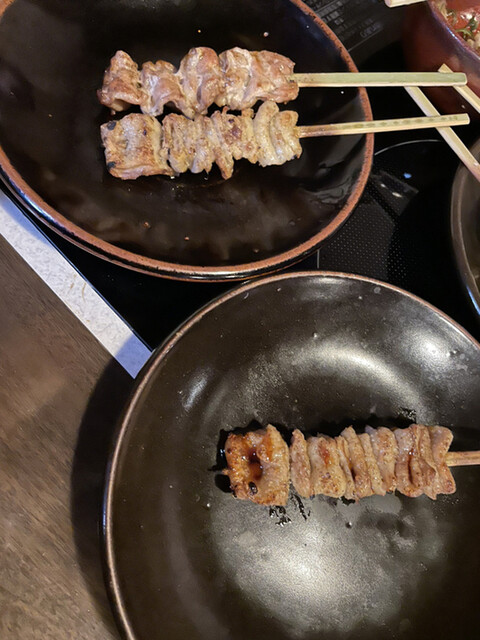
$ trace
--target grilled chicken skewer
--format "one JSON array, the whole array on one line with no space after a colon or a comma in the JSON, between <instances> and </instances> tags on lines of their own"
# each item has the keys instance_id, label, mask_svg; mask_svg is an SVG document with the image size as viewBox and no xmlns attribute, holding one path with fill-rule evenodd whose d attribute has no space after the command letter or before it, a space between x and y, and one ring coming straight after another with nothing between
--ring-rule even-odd
<instances>
[{"instance_id":1,"label":"grilled chicken skewer","mask_svg":"<svg viewBox=\"0 0 480 640\"><path fill-rule=\"evenodd\" d=\"M131 105L138 105L143 113L155 116L162 115L166 103L172 104L187 117L192 118L197 114L204 115L212 104L241 111L251 107L258 101L289 102L297 97L299 88L297 83L291 79L294 63L284 56L269 51L251 52L237 47L217 55L214 50L206 47L198 47L190 50L182 60L178 71L170 63L163 61L145 63L141 70L128 54L122 51L116 53L105 73L103 85L98 94L99 101L114 111L123 111Z\"/></svg>"},{"instance_id":2,"label":"grilled chicken skewer","mask_svg":"<svg viewBox=\"0 0 480 640\"><path fill-rule=\"evenodd\" d=\"M280 111L274 102L264 102L255 116L251 110L244 111L239 117L226 112L217 111L211 117L197 116L192 120L175 113L164 117L162 124L154 117L140 114L130 114L117 121L113 121L100 126L108 170L113 176L125 179L134 179L142 175L164 174L172 176L189 170L193 173L209 172L214 162L218 165L225 180L232 176L234 160L244 158L261 166L280 165L302 154L302 149L295 128L298 115L295 111Z\"/></svg>"},{"instance_id":3,"label":"grilled chicken skewer","mask_svg":"<svg viewBox=\"0 0 480 640\"><path fill-rule=\"evenodd\" d=\"M358 435L351 426L334 438L322 435L306 438L298 429L293 432L288 456L288 447L276 428L270 425L266 429L241 435L229 434L225 446L227 469L223 472L229 477L232 490L237 498L249 500L258 504L284 506L287 501L290 480L298 495L308 498L320 494L335 498L344 497L352 501L373 495L383 495L396 490L409 497L417 497L423 494L435 500L438 494L453 494L457 488L449 467L480 462L480 452L447 452L454 437L448 428L437 426L429 427L414 424L405 429L372 428L367 426L364 433Z\"/></svg>"},{"instance_id":4,"label":"grilled chicken skewer","mask_svg":"<svg viewBox=\"0 0 480 640\"><path fill-rule=\"evenodd\" d=\"M205 115L209 106L214 105L240 111L253 107L258 100L285 103L295 99L301 87L315 86L330 87L365 86L446 86L466 84L466 74L450 73L357 73L345 72L341 73L293 74L294 62L285 56L269 51L250 51L236 47L218 54L209 47L198 47L190 50L181 62L178 70L170 63L162 61L144 63L141 69L125 51L117 51L104 75L103 86L98 92L99 101L114 112L123 111L133 105L139 106L142 112L148 115L158 116L163 114L164 107L167 103L173 105L187 117L192 118L197 114Z\"/></svg>"},{"instance_id":5,"label":"grilled chicken skewer","mask_svg":"<svg viewBox=\"0 0 480 640\"><path fill-rule=\"evenodd\" d=\"M163 174L173 176L189 170L193 173L209 172L214 162L219 166L223 178L228 179L233 173L234 160L244 158L261 166L280 165L301 155L302 149L299 139L303 137L365 133L371 131L387 131L408 128L418 128L444 126L451 124L464 124L469 121L466 114L384 121L318 125L296 127L298 115L295 111L280 111L276 104L270 101L261 104L256 115L250 110L245 110L239 117L225 111L215 111L210 118L198 115L192 120L178 114L171 114L165 117L162 124L152 116L140 114L130 114L117 121L112 121L102 125L101 132L108 169L113 176L123 179L133 179L143 176Z\"/></svg>"}]
</instances>

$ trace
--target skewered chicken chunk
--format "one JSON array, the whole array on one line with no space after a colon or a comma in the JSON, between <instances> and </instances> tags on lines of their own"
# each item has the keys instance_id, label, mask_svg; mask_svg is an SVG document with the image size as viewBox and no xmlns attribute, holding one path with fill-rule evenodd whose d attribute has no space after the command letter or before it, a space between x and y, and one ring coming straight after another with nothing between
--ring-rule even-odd
<instances>
[{"instance_id":1,"label":"skewered chicken chunk","mask_svg":"<svg viewBox=\"0 0 480 640\"><path fill-rule=\"evenodd\" d=\"M301 155L302 150L295 127L298 115L294 112L280 112L276 103L264 102L254 117L253 111L248 110L237 116L225 112L215 112L211 118L197 115L193 121L176 114L165 116L162 126L154 117L140 114L130 114L117 121L112 121L101 126L102 141L105 148L107 167L111 174L122 179L130 179L145 175L161 174L172 175L189 170L193 173L209 172L214 162L218 165L224 179L230 178L233 173L234 160L244 158L253 163L258 161L262 166L279 165Z\"/></svg>"},{"instance_id":2,"label":"skewered chicken chunk","mask_svg":"<svg viewBox=\"0 0 480 640\"><path fill-rule=\"evenodd\" d=\"M102 87L97 93L99 101L104 105L109 107L114 111L122 111L133 105L140 105L144 99L144 94L140 74L137 65L128 54L122 51L117 51L111 62L110 67L106 70Z\"/></svg>"},{"instance_id":3,"label":"skewered chicken chunk","mask_svg":"<svg viewBox=\"0 0 480 640\"><path fill-rule=\"evenodd\" d=\"M173 175L174 173L167 163L168 152L163 144L162 128L159 122L154 118L137 114L132 114L119 121L109 122L101 127L102 141L105 147L106 160L108 169L113 176L120 177L124 179L135 179L142 175L155 175L160 174Z\"/></svg>"},{"instance_id":4,"label":"skewered chicken chunk","mask_svg":"<svg viewBox=\"0 0 480 640\"><path fill-rule=\"evenodd\" d=\"M229 477L231 486L237 498L250 500L258 504L269 505L285 505L288 498L290 471L289 466L289 453L287 445L275 427L268 425L266 429L252 432L243 435L229 434L225 446L225 454L228 466L224 473Z\"/></svg>"},{"instance_id":5,"label":"skewered chicken chunk","mask_svg":"<svg viewBox=\"0 0 480 640\"><path fill-rule=\"evenodd\" d=\"M290 457L291 481L299 495L306 498L313 496L314 492L311 475L312 473L312 467L306 441L302 432L297 429L293 431L290 447Z\"/></svg>"},{"instance_id":6,"label":"skewered chicken chunk","mask_svg":"<svg viewBox=\"0 0 480 640\"><path fill-rule=\"evenodd\" d=\"M345 493L346 487L346 483L345 476L341 468L339 455L335 440L327 436L310 437L307 442L307 449L311 465L311 480L313 495L320 493L335 498L341 497Z\"/></svg>"},{"instance_id":7,"label":"skewered chicken chunk","mask_svg":"<svg viewBox=\"0 0 480 640\"><path fill-rule=\"evenodd\" d=\"M98 94L99 101L114 111L123 111L130 105L139 105L144 114L156 116L162 115L165 104L171 104L190 119L197 114L205 115L210 105L225 106L233 110L243 111L253 106L258 100L280 102L289 102L298 96L298 84L290 78L295 64L291 60L279 54L267 51L250 51L236 47L217 55L213 49L206 47L198 47L190 50L182 60L178 72L170 63L162 61L144 63L141 70L126 52L119 51L114 55L104 77L103 85Z\"/></svg>"},{"instance_id":8,"label":"skewered chicken chunk","mask_svg":"<svg viewBox=\"0 0 480 640\"><path fill-rule=\"evenodd\" d=\"M370 437L372 447L382 478L383 491L388 492L393 492L396 488L395 464L398 454L398 447L396 439L392 430L382 427L375 429L367 425L365 431Z\"/></svg>"},{"instance_id":9,"label":"skewered chicken chunk","mask_svg":"<svg viewBox=\"0 0 480 640\"><path fill-rule=\"evenodd\" d=\"M290 472L292 484L299 495L307 498L318 494L355 500L375 494L383 495L396 489L408 497L416 497L425 494L435 501L438 494L454 493L456 489L453 477L446 463L446 457L453 437L451 431L443 427L428 427L421 425L412 425L405 429L367 428L365 433L358 435L351 426L335 438L322 435L306 438L299 430L293 431L290 448ZM238 484L237 477L249 477L249 466L257 463L243 453L239 458L230 451L227 457L228 471L235 496L244 499L253 499L245 488L245 482ZM246 436L229 436L228 442L235 444L239 442L236 438L242 438L241 442L253 433ZM262 504L285 504L285 502L268 502L264 494ZM273 483L271 467L268 483ZM282 493L286 501L289 491ZM282 483L286 472L282 470ZM258 473L258 468L254 466L254 472Z\"/></svg>"}]
</instances>

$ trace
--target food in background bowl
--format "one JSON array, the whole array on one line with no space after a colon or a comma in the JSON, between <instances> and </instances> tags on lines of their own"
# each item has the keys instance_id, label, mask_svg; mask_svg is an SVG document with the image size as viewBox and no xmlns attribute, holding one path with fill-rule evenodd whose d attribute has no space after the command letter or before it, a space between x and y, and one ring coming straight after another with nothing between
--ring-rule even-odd
<instances>
[{"instance_id":1,"label":"food in background bowl","mask_svg":"<svg viewBox=\"0 0 480 640\"><path fill-rule=\"evenodd\" d=\"M428 0L408 8L404 25L403 44L405 58L408 69L418 71L436 71L445 62L454 72L463 72L467 75L469 87L480 97L480 61L479 56L480 36L480 4L475 5L472 0ZM447 113L457 113L462 110L466 111L477 120L480 115L464 101L453 88L432 88L427 91L428 95L440 111Z\"/></svg>"},{"instance_id":2,"label":"food in background bowl","mask_svg":"<svg viewBox=\"0 0 480 640\"><path fill-rule=\"evenodd\" d=\"M468 6L468 3L451 0L438 0L437 4L440 11L451 27L468 45L478 53L480 50L480 5Z\"/></svg>"}]
</instances>

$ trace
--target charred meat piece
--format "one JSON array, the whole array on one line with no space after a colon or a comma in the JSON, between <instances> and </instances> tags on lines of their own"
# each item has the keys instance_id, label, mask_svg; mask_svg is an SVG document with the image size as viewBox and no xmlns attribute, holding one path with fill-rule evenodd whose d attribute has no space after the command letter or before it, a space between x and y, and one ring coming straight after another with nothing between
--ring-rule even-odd
<instances>
[{"instance_id":1,"label":"charred meat piece","mask_svg":"<svg viewBox=\"0 0 480 640\"><path fill-rule=\"evenodd\" d=\"M365 431L370 437L373 451L382 477L383 489L387 492L393 492L396 488L396 484L395 467L398 454L398 445L395 437L393 431L385 427L374 428L367 426Z\"/></svg>"},{"instance_id":2,"label":"charred meat piece","mask_svg":"<svg viewBox=\"0 0 480 640\"><path fill-rule=\"evenodd\" d=\"M364 452L366 465L367 467L373 493L377 495L385 495L386 492L384 487L381 473L373 450L371 441L368 433L363 433L358 436Z\"/></svg>"},{"instance_id":3,"label":"charred meat piece","mask_svg":"<svg viewBox=\"0 0 480 640\"><path fill-rule=\"evenodd\" d=\"M349 454L350 468L352 469L355 486L355 493L357 500L373 494L368 468L366 463L364 451L358 436L351 426L342 431L341 436L347 441Z\"/></svg>"},{"instance_id":4,"label":"charred meat piece","mask_svg":"<svg viewBox=\"0 0 480 640\"><path fill-rule=\"evenodd\" d=\"M289 452L290 456L291 480L295 489L300 496L307 498L312 497L315 493L312 483L312 468L308 452L307 443L302 432L297 429L293 431Z\"/></svg>"},{"instance_id":5,"label":"charred meat piece","mask_svg":"<svg viewBox=\"0 0 480 640\"><path fill-rule=\"evenodd\" d=\"M251 68L249 81L245 89L241 109L252 107L258 100L267 101L273 100L276 102L283 103L295 100L298 95L298 84L288 78L293 74L294 64L291 60L279 54L268 51L255 51L251 53Z\"/></svg>"},{"instance_id":6,"label":"charred meat piece","mask_svg":"<svg viewBox=\"0 0 480 640\"><path fill-rule=\"evenodd\" d=\"M277 113L271 118L270 125L270 136L279 164L282 164L300 156L302 152L302 148L298 136L295 132L295 127L298 120L298 114L293 111L279 111L277 106Z\"/></svg>"},{"instance_id":7,"label":"charred meat piece","mask_svg":"<svg viewBox=\"0 0 480 640\"><path fill-rule=\"evenodd\" d=\"M238 47L219 53L219 60L224 80L224 95L217 98L217 106L226 106L232 110L243 110L253 105L245 106L244 96L246 88L249 84L251 76L252 56L250 51Z\"/></svg>"},{"instance_id":8,"label":"charred meat piece","mask_svg":"<svg viewBox=\"0 0 480 640\"><path fill-rule=\"evenodd\" d=\"M433 458L437 469L437 476L435 480L435 489L437 493L448 494L453 494L456 490L455 481L449 468L446 463L446 456L453 439L453 433L447 428L439 426L428 427L431 441Z\"/></svg>"},{"instance_id":9,"label":"charred meat piece","mask_svg":"<svg viewBox=\"0 0 480 640\"><path fill-rule=\"evenodd\" d=\"M399 448L399 453L396 466L397 489L409 497L417 497L424 493L424 488L432 483L436 475L436 469L429 464L422 454L421 443L423 448L423 455L428 454L428 443L423 436L423 443L422 440L422 427L418 425L412 425L406 429L396 429L394 432Z\"/></svg>"},{"instance_id":10,"label":"charred meat piece","mask_svg":"<svg viewBox=\"0 0 480 640\"><path fill-rule=\"evenodd\" d=\"M189 169L193 152L193 147L189 133L191 121L182 116L175 114L170 114L163 119L163 148L167 155L169 163L174 172L178 174L186 172Z\"/></svg>"},{"instance_id":11,"label":"charred meat piece","mask_svg":"<svg viewBox=\"0 0 480 640\"><path fill-rule=\"evenodd\" d=\"M140 77L143 89L143 96L140 106L143 113L154 116L158 116L162 115L166 104L170 103L177 106L183 104L184 97L182 89L174 66L167 62L159 61L155 63L147 62L142 66Z\"/></svg>"},{"instance_id":12,"label":"charred meat piece","mask_svg":"<svg viewBox=\"0 0 480 640\"><path fill-rule=\"evenodd\" d=\"M337 436L335 440L337 444L340 465L345 475L346 485L344 496L347 500L356 500L355 484L350 461L350 455L348 443L342 436Z\"/></svg>"},{"instance_id":13,"label":"charred meat piece","mask_svg":"<svg viewBox=\"0 0 480 640\"><path fill-rule=\"evenodd\" d=\"M276 506L284 506L288 498L290 473L289 468L289 454L287 445L276 428L270 425L264 430L250 432L245 435L230 434L227 439L225 447L225 454L228 467L224 472L230 478L230 485L237 499L250 500L258 504Z\"/></svg>"},{"instance_id":14,"label":"charred meat piece","mask_svg":"<svg viewBox=\"0 0 480 640\"><path fill-rule=\"evenodd\" d=\"M114 176L123 179L135 179L141 176L156 175L160 174L173 175L172 169L168 166L166 150L162 146L162 128L159 122L153 117L140 114L130 114L118 121L112 121L101 126L101 135L103 144L105 148L105 156L108 171Z\"/></svg>"},{"instance_id":15,"label":"charred meat piece","mask_svg":"<svg viewBox=\"0 0 480 640\"><path fill-rule=\"evenodd\" d=\"M158 120L154 125L152 116L132 114L119 121L102 126L102 139L108 153L107 166L116 177L131 178L132 174L117 170L119 166L136 167L136 176L162 173L170 175L182 173L189 170L193 173L209 172L214 162L218 165L225 180L233 175L234 159L244 158L252 162L260 161L263 167L269 164L281 164L302 153L295 127L296 113L280 112L277 105L271 101L262 104L253 121L253 112L245 112L240 116L235 116L225 111L214 113L211 118L198 115L192 120L176 114L168 114L163 121L163 129ZM136 155L146 153L145 126L148 130L148 143L155 148L159 146L157 164L145 163L144 158ZM129 129L128 142L125 136L109 135L103 131L115 126L121 127L116 131ZM153 140L152 135L157 135L160 144ZM275 147L272 142L272 130L274 134ZM155 172L155 165L160 169ZM271 124L272 117L276 123ZM166 165L166 159L171 166Z\"/></svg>"},{"instance_id":16,"label":"charred meat piece","mask_svg":"<svg viewBox=\"0 0 480 640\"><path fill-rule=\"evenodd\" d=\"M140 73L137 65L128 54L122 51L118 51L111 60L110 65L105 72L102 88L97 93L100 103L110 108L114 111L122 111L127 109L131 105L140 105L144 98Z\"/></svg>"},{"instance_id":17,"label":"charred meat piece","mask_svg":"<svg viewBox=\"0 0 480 640\"><path fill-rule=\"evenodd\" d=\"M423 489L421 481L422 476L420 471L418 459L417 434L411 428L394 430L394 434L397 441L399 451L396 463L395 470L398 491L409 497L418 497L423 493Z\"/></svg>"},{"instance_id":18,"label":"charred meat piece","mask_svg":"<svg viewBox=\"0 0 480 640\"><path fill-rule=\"evenodd\" d=\"M219 168L223 179L228 179L233 175L234 163L234 159L231 146L227 145L225 139L225 131L223 127L217 127L213 118L204 118L206 133L213 153L213 157L215 162Z\"/></svg>"},{"instance_id":19,"label":"charred meat piece","mask_svg":"<svg viewBox=\"0 0 480 640\"><path fill-rule=\"evenodd\" d=\"M213 49L205 47L199 47L191 49L182 60L177 74L184 97L181 103L177 101L176 105L187 117L192 118L198 113L204 115L207 111L208 107L214 103L220 95L224 94L224 80L217 54Z\"/></svg>"},{"instance_id":20,"label":"charred meat piece","mask_svg":"<svg viewBox=\"0 0 480 640\"><path fill-rule=\"evenodd\" d=\"M258 158L258 144L256 140L252 122L253 113L245 113L240 116L236 116L225 111L217 111L212 114L211 119L215 127L216 132L224 147L229 149L234 159L237 160L244 158L248 160L252 163L256 163Z\"/></svg>"},{"instance_id":21,"label":"charred meat piece","mask_svg":"<svg viewBox=\"0 0 480 640\"><path fill-rule=\"evenodd\" d=\"M278 157L270 135L270 124L271 120L278 112L278 108L276 104L272 102L266 102L261 105L253 121L253 126L255 137L258 143L258 162L262 167L281 164Z\"/></svg>"},{"instance_id":22,"label":"charred meat piece","mask_svg":"<svg viewBox=\"0 0 480 640\"><path fill-rule=\"evenodd\" d=\"M341 465L337 444L334 439L327 436L320 436L318 437L312 437L307 440L307 447L312 470L311 477L314 494L321 494L336 498L342 497L346 491L347 483L346 477Z\"/></svg>"},{"instance_id":23,"label":"charred meat piece","mask_svg":"<svg viewBox=\"0 0 480 640\"><path fill-rule=\"evenodd\" d=\"M423 492L433 500L435 500L438 492L436 485L437 485L436 481L438 477L438 470L433 455L430 434L427 427L420 425L411 425L411 427L416 427L420 462L422 471Z\"/></svg>"},{"instance_id":24,"label":"charred meat piece","mask_svg":"<svg viewBox=\"0 0 480 640\"><path fill-rule=\"evenodd\" d=\"M160 115L167 101L173 104L187 117L192 118L197 114L203 115L212 104L240 111L250 108L259 100L284 103L295 99L298 94L298 84L290 78L295 64L283 55L267 51L252 52L236 47L218 55L209 47L198 47L190 50L182 60L178 71L170 64L160 60L155 63L147 62L143 65L141 74L132 59L124 51L118 51L112 59L110 66L105 73L103 87L98 93L100 102L117 111L125 110L129 105L141 105L142 111L150 115Z\"/></svg>"},{"instance_id":25,"label":"charred meat piece","mask_svg":"<svg viewBox=\"0 0 480 640\"><path fill-rule=\"evenodd\" d=\"M211 144L217 142L207 135L207 124L210 124L209 119L201 116L196 116L194 120L190 122L188 133L193 148L190 158L190 171L193 173L200 173L204 171L209 174L216 157L214 145Z\"/></svg>"}]
</instances>

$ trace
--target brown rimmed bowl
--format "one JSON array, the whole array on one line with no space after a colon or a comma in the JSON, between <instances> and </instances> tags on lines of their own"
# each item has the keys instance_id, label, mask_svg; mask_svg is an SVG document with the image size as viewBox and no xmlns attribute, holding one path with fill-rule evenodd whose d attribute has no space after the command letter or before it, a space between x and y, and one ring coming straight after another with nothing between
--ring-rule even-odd
<instances>
[{"instance_id":1,"label":"brown rimmed bowl","mask_svg":"<svg viewBox=\"0 0 480 640\"><path fill-rule=\"evenodd\" d=\"M209 176L185 174L174 180L160 176L123 182L106 172L99 134L99 125L110 118L109 112L97 102L96 93L109 60L117 49L127 50L137 62L162 58L177 64L191 46L208 45L220 51L233 46L274 50L295 59L297 72L356 70L353 62L335 35L299 0L120 0L0 0L0 171L11 192L36 216L74 243L110 261L139 271L172 278L220 280L244 278L283 268L309 254L347 219L363 191L372 162L373 136L304 140L302 157L283 166L263 169L240 161L231 180L224 182L215 168ZM299 124L372 119L365 90L302 89L299 99L287 106L299 111Z\"/></svg>"},{"instance_id":2,"label":"brown rimmed bowl","mask_svg":"<svg viewBox=\"0 0 480 640\"><path fill-rule=\"evenodd\" d=\"M403 34L403 47L405 59L409 69L417 71L437 71L441 65L445 63L455 72L462 72L466 74L468 79L468 86L480 97L480 57L450 25L439 10L435 0L428 0L407 8ZM431 99L442 112L449 113L458 113L466 110L475 120L480 117L474 109L458 95L454 88L431 88L426 91Z\"/></svg>"},{"instance_id":3,"label":"brown rimmed bowl","mask_svg":"<svg viewBox=\"0 0 480 640\"><path fill-rule=\"evenodd\" d=\"M470 172L461 164L456 174L453 184L451 198L450 212L451 234L455 258L459 274L463 287L480 323L480 184ZM471 152L476 158L480 158L480 139L471 147Z\"/></svg>"},{"instance_id":4,"label":"brown rimmed bowl","mask_svg":"<svg viewBox=\"0 0 480 640\"><path fill-rule=\"evenodd\" d=\"M309 272L273 276L236 288L197 312L156 351L142 372L117 432L107 477L103 519L107 582L120 629L127 640L398 640L474 640L480 632L480 552L478 546L480 468L470 467L454 469L458 493L432 501L425 496L413 499L401 495L373 496L352 504L319 496L299 503L292 492L284 513L241 501L221 490L218 452L222 431L270 422L291 432L294 427L336 436L346 424L404 426L412 421L449 426L454 430L454 446L459 450L480 449L480 345L445 315L414 296L381 282L344 274Z\"/></svg>"}]
</instances>

